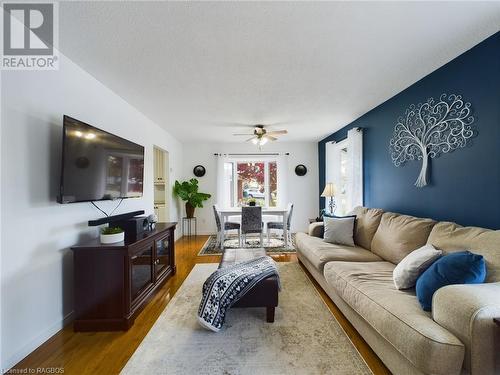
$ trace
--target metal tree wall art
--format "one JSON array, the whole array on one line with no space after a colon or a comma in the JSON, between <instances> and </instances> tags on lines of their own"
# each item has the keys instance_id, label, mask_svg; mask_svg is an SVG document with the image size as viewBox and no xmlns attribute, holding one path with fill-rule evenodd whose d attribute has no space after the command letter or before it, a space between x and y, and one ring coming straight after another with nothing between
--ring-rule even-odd
<instances>
[{"instance_id":1,"label":"metal tree wall art","mask_svg":"<svg viewBox=\"0 0 500 375\"><path fill-rule=\"evenodd\" d=\"M427 170L429 157L434 158L467 145L468 141L474 136L474 131L471 125L475 120L471 113L471 104L462 100L462 96L453 94L442 94L437 102L434 98L429 98L425 103L413 104L407 108L404 115L398 118L390 144L391 161L398 167L411 160L422 160L422 168L414 186L422 187L427 185Z\"/></svg>"}]
</instances>

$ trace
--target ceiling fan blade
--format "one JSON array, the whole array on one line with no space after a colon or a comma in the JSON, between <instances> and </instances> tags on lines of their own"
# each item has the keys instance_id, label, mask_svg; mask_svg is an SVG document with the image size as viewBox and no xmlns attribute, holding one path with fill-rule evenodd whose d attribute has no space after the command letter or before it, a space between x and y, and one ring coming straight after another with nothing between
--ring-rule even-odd
<instances>
[{"instance_id":1,"label":"ceiling fan blade","mask_svg":"<svg viewBox=\"0 0 500 375\"><path fill-rule=\"evenodd\" d=\"M267 132L267 135L275 135L286 134L289 132L286 130L278 130L274 131L271 131Z\"/></svg>"},{"instance_id":2,"label":"ceiling fan blade","mask_svg":"<svg viewBox=\"0 0 500 375\"><path fill-rule=\"evenodd\" d=\"M269 133L264 136L267 137L269 140L274 141L278 140L278 138L274 137L269 135Z\"/></svg>"},{"instance_id":3,"label":"ceiling fan blade","mask_svg":"<svg viewBox=\"0 0 500 375\"><path fill-rule=\"evenodd\" d=\"M253 140L254 139L259 138L255 136L252 137L244 141L247 142L249 142Z\"/></svg>"},{"instance_id":4,"label":"ceiling fan blade","mask_svg":"<svg viewBox=\"0 0 500 375\"><path fill-rule=\"evenodd\" d=\"M253 133L234 133L233 136L248 136L253 135Z\"/></svg>"}]
</instances>

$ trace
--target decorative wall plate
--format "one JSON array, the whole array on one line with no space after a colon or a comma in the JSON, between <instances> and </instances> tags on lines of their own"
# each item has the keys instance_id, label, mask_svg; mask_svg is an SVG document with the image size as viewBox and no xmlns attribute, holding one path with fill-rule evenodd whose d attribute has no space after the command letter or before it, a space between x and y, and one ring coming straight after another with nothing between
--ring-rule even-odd
<instances>
[{"instance_id":1,"label":"decorative wall plate","mask_svg":"<svg viewBox=\"0 0 500 375\"><path fill-rule=\"evenodd\" d=\"M390 151L392 162L398 167L411 160L422 160L422 168L414 186L421 187L428 185L427 178L428 158L434 158L466 146L472 137L476 134L471 125L475 120L471 113L471 103L463 101L461 95L449 94L442 94L437 102L434 98L429 98L426 103L413 104L408 107L403 116L398 118L390 144Z\"/></svg>"},{"instance_id":2,"label":"decorative wall plate","mask_svg":"<svg viewBox=\"0 0 500 375\"><path fill-rule=\"evenodd\" d=\"M305 165L301 164L300 164L295 167L295 172L297 176L302 176L306 175L307 171L307 167Z\"/></svg>"},{"instance_id":3,"label":"decorative wall plate","mask_svg":"<svg viewBox=\"0 0 500 375\"><path fill-rule=\"evenodd\" d=\"M203 177L206 173L206 169L202 165L198 165L193 168L193 174L197 177Z\"/></svg>"}]
</instances>

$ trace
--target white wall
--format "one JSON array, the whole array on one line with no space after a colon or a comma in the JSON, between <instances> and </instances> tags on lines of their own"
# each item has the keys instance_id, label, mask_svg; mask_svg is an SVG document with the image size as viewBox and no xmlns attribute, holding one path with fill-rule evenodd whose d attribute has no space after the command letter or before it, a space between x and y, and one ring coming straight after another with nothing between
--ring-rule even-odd
<instances>
[{"instance_id":1,"label":"white wall","mask_svg":"<svg viewBox=\"0 0 500 375\"><path fill-rule=\"evenodd\" d=\"M292 231L301 231L306 230L309 224L308 219L317 217L319 208L318 201L318 155L316 142L278 142L271 144L266 144L261 152L289 152L288 161L288 197L290 202L294 203L294 211L292 221ZM244 143L185 143L183 149L184 179L194 178L193 167L199 164L205 166L206 172L204 177L198 178L200 186L200 191L212 194L212 198L204 204L202 209L197 208L195 214L198 220L198 234L210 234L216 231L215 221L213 216L212 205L216 203L216 183L217 165L215 153L253 153L258 152L258 148L252 144ZM308 168L307 174L302 177L297 176L294 171L296 165L303 164Z\"/></svg>"},{"instance_id":2,"label":"white wall","mask_svg":"<svg viewBox=\"0 0 500 375\"><path fill-rule=\"evenodd\" d=\"M178 141L76 65L61 55L59 71L2 71L1 132L1 316L1 368L11 367L54 334L72 317L72 254L68 247L98 234L97 229L87 227L87 220L101 217L100 213L88 203L61 205L56 202L59 181L63 114L69 115L145 146L145 189L143 198L125 200L116 213L144 209L151 214L153 210L153 143L169 152L172 180L181 177L182 163L182 146ZM179 204L170 204L172 221L177 220ZM117 202L100 203L105 210L110 210Z\"/></svg>"}]
</instances>

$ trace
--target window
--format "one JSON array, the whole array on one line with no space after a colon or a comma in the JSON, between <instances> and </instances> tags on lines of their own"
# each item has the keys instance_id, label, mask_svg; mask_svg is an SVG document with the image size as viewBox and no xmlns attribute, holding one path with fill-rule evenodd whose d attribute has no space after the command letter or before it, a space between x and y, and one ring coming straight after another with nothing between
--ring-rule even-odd
<instances>
[{"instance_id":1,"label":"window","mask_svg":"<svg viewBox=\"0 0 500 375\"><path fill-rule=\"evenodd\" d=\"M349 180L348 173L348 158L349 156L347 147L340 147L340 172L339 185L337 193L337 210L340 215L345 215L350 209L348 206L348 195L347 197Z\"/></svg>"},{"instance_id":2,"label":"window","mask_svg":"<svg viewBox=\"0 0 500 375\"><path fill-rule=\"evenodd\" d=\"M354 128L349 130L347 139L337 142L327 142L325 151L326 159L325 183L333 183L335 187L335 198L336 208L335 213L338 215L345 215L355 207L363 204L363 137L363 131L359 128Z\"/></svg>"},{"instance_id":3,"label":"window","mask_svg":"<svg viewBox=\"0 0 500 375\"><path fill-rule=\"evenodd\" d=\"M348 159L349 155L348 150L348 142L346 140L335 143L331 143L327 144L326 153L326 174L325 172L326 182L331 182L334 184L335 192L335 214L342 216L348 212L348 198L347 194L349 181L348 180Z\"/></svg>"},{"instance_id":4,"label":"window","mask_svg":"<svg viewBox=\"0 0 500 375\"><path fill-rule=\"evenodd\" d=\"M277 166L277 162L273 160L266 161L258 160L237 160L224 163L224 190L224 194L230 195L225 200L232 206L239 206L246 205L250 199L254 199L258 205L265 207L276 207L278 198Z\"/></svg>"}]
</instances>

